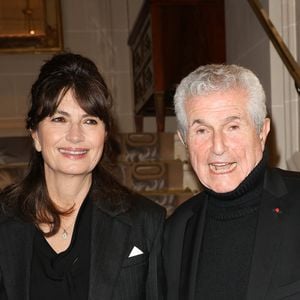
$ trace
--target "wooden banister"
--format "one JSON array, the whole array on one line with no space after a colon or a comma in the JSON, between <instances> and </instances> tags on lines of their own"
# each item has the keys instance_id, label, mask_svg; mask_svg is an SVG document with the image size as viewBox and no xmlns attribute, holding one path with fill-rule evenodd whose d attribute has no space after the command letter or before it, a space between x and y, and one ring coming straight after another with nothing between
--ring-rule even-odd
<instances>
[{"instance_id":1,"label":"wooden banister","mask_svg":"<svg viewBox=\"0 0 300 300\"><path fill-rule=\"evenodd\" d=\"M295 82L296 87L298 94L300 91L300 68L297 62L294 58L286 45L280 35L271 21L267 13L264 9L260 1L258 0L248 0L249 3L257 17L274 46L290 74L293 78Z\"/></svg>"}]
</instances>

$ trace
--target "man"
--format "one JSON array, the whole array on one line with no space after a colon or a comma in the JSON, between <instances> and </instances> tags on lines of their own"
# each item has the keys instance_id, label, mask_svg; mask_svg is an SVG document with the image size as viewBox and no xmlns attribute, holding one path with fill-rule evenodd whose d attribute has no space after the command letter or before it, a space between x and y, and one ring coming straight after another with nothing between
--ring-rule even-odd
<instances>
[{"instance_id":1,"label":"man","mask_svg":"<svg viewBox=\"0 0 300 300\"><path fill-rule=\"evenodd\" d=\"M184 78L178 87L175 96L175 107L178 124L178 134L187 148L193 168L204 188L202 192L181 205L168 220L167 224L164 253L167 282L168 300L185 300L204 299L221 300L300 299L300 174L276 169L268 169L265 145L270 128L270 120L266 116L265 93L258 79L251 71L237 65L207 65L199 68Z\"/></svg>"}]
</instances>

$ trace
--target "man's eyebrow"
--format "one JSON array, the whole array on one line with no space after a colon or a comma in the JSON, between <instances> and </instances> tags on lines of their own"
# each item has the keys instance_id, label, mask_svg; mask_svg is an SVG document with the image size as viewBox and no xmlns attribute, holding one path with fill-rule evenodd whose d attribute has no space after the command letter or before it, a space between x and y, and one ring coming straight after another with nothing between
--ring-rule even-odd
<instances>
[{"instance_id":1,"label":"man's eyebrow","mask_svg":"<svg viewBox=\"0 0 300 300\"><path fill-rule=\"evenodd\" d=\"M225 118L224 122L225 121L224 123L227 123L232 121L241 120L241 117L239 116L232 116Z\"/></svg>"},{"instance_id":2,"label":"man's eyebrow","mask_svg":"<svg viewBox=\"0 0 300 300\"><path fill-rule=\"evenodd\" d=\"M197 125L206 125L207 123L202 119L197 119L193 120L193 121L191 125L192 126L196 124Z\"/></svg>"},{"instance_id":3,"label":"man's eyebrow","mask_svg":"<svg viewBox=\"0 0 300 300\"><path fill-rule=\"evenodd\" d=\"M195 125L204 125L208 126L209 125L205 120L201 119L195 119L190 126L191 127ZM226 117L223 122L225 124L233 121L240 120L241 120L241 117L239 116L228 116L230 117Z\"/></svg>"}]
</instances>

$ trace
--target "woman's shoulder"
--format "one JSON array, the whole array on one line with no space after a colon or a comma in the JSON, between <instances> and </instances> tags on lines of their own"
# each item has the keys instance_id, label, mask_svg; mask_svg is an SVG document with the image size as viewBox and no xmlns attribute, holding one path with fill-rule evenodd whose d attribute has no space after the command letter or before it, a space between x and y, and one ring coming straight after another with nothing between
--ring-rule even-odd
<instances>
[{"instance_id":1,"label":"woman's shoulder","mask_svg":"<svg viewBox=\"0 0 300 300\"><path fill-rule=\"evenodd\" d=\"M0 226L12 225L17 224L18 226L24 224L26 224L25 223L17 213L17 209L16 202L13 198L9 196L10 191L10 187L8 187L8 188L1 191L0 194Z\"/></svg>"},{"instance_id":2,"label":"woman's shoulder","mask_svg":"<svg viewBox=\"0 0 300 300\"><path fill-rule=\"evenodd\" d=\"M134 192L130 192L123 195L122 203L131 203L125 209L113 210L101 209L105 212L112 216L118 216L119 219L126 220L132 224L145 224L149 222L152 223L158 223L162 222L165 218L166 212L165 208L146 197L140 194Z\"/></svg>"},{"instance_id":3,"label":"woman's shoulder","mask_svg":"<svg viewBox=\"0 0 300 300\"><path fill-rule=\"evenodd\" d=\"M158 204L153 200L149 199L142 195L133 193L131 196L133 198L131 199L132 205L132 210L138 213L149 215L162 215L164 216L166 212L165 208Z\"/></svg>"},{"instance_id":4,"label":"woman's shoulder","mask_svg":"<svg viewBox=\"0 0 300 300\"><path fill-rule=\"evenodd\" d=\"M138 194L132 194L132 205L130 209L120 217L128 220L128 222L134 229L132 232L134 235L143 237L147 239L151 240L155 239L157 235L161 235L163 231L164 226L166 217L166 212L165 208L160 205L156 203L152 200Z\"/></svg>"},{"instance_id":5,"label":"woman's shoulder","mask_svg":"<svg viewBox=\"0 0 300 300\"><path fill-rule=\"evenodd\" d=\"M25 224L25 228L27 224L28 223L26 223L16 216L13 215L2 210L1 212L0 210L0 232L3 231L9 232L9 228L23 228Z\"/></svg>"}]
</instances>

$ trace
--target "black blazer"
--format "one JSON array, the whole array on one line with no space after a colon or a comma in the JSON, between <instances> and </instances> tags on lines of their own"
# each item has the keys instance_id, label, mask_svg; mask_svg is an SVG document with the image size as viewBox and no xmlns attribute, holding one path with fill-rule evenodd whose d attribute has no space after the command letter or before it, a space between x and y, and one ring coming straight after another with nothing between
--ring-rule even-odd
<instances>
[{"instance_id":1,"label":"black blazer","mask_svg":"<svg viewBox=\"0 0 300 300\"><path fill-rule=\"evenodd\" d=\"M285 171L278 169L267 170L265 175L264 188L260 209L249 281L246 300L300 300L300 173ZM204 193L200 193L189 200L176 210L174 214L168 220L166 227L164 251L164 262L167 281L168 300L194 300L197 268L202 239L207 203L207 198ZM191 254L188 259L191 260L191 267L186 275L184 280L180 279L183 242L187 223L196 220L196 214L199 210L200 216L193 248L189 250Z\"/></svg>"},{"instance_id":2,"label":"black blazer","mask_svg":"<svg viewBox=\"0 0 300 300\"><path fill-rule=\"evenodd\" d=\"M120 214L108 213L93 205L91 233L91 264L90 269L89 300L138 300L145 299L153 300L162 299L161 282L162 265L161 256L161 245L165 214L163 208L149 200L138 196L134 201L134 205L128 212ZM35 230L33 226L12 218L0 216L0 300L29 300L30 274L33 238ZM143 254L132 257L128 256L134 246L142 250Z\"/></svg>"}]
</instances>

